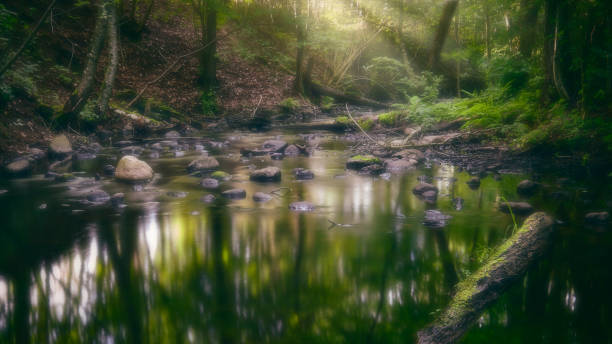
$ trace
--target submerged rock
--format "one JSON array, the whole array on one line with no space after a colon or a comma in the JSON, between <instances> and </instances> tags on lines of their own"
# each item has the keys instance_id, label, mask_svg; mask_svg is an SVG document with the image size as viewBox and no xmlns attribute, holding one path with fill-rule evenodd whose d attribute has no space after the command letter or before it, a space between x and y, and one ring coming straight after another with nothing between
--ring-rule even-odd
<instances>
[{"instance_id":1,"label":"submerged rock","mask_svg":"<svg viewBox=\"0 0 612 344\"><path fill-rule=\"evenodd\" d=\"M604 211L605 212L595 212L587 213L585 216L585 220L587 223L596 224L604 224L608 222L609 220L609 213Z\"/></svg>"},{"instance_id":2,"label":"submerged rock","mask_svg":"<svg viewBox=\"0 0 612 344\"><path fill-rule=\"evenodd\" d=\"M216 197L212 194L208 194L200 198L200 200L201 202L209 204L214 202L216 199Z\"/></svg>"},{"instance_id":3,"label":"submerged rock","mask_svg":"<svg viewBox=\"0 0 612 344\"><path fill-rule=\"evenodd\" d=\"M479 177L475 176L469 179L466 183L469 187L473 189L477 189L480 185L481 181Z\"/></svg>"},{"instance_id":4,"label":"submerged rock","mask_svg":"<svg viewBox=\"0 0 612 344\"><path fill-rule=\"evenodd\" d=\"M525 202L503 202L499 204L499 210L506 213L510 213L510 209L514 214L523 215L527 215L533 212L534 210L532 206L529 203Z\"/></svg>"},{"instance_id":5,"label":"submerged rock","mask_svg":"<svg viewBox=\"0 0 612 344\"><path fill-rule=\"evenodd\" d=\"M302 201L298 202L294 202L289 205L289 209L292 211L301 212L306 212L313 211L315 210L315 206L313 203L305 201Z\"/></svg>"},{"instance_id":6,"label":"submerged rock","mask_svg":"<svg viewBox=\"0 0 612 344\"><path fill-rule=\"evenodd\" d=\"M431 184L427 183L421 183L413 188L413 193L417 195L421 195L428 191L433 191L437 193L438 192L438 188L435 186Z\"/></svg>"},{"instance_id":7,"label":"submerged rock","mask_svg":"<svg viewBox=\"0 0 612 344\"><path fill-rule=\"evenodd\" d=\"M536 183L530 180L522 180L517 186L517 192L522 195L528 196L531 195L536 192L539 187L539 183Z\"/></svg>"},{"instance_id":8,"label":"submerged rock","mask_svg":"<svg viewBox=\"0 0 612 344\"><path fill-rule=\"evenodd\" d=\"M450 218L453 218L449 215L444 214L437 210L426 210L424 219L423 223L426 227L433 228L442 228L446 226Z\"/></svg>"},{"instance_id":9,"label":"submerged rock","mask_svg":"<svg viewBox=\"0 0 612 344\"><path fill-rule=\"evenodd\" d=\"M292 144L293 145L290 145L284 150L284 154L287 156L297 156L300 154L300 150L297 146Z\"/></svg>"},{"instance_id":10,"label":"submerged rock","mask_svg":"<svg viewBox=\"0 0 612 344\"><path fill-rule=\"evenodd\" d=\"M362 168L358 171L360 175L361 174L373 176L377 176L385 172L385 168L380 164L372 164L374 165L369 165Z\"/></svg>"},{"instance_id":11,"label":"submerged rock","mask_svg":"<svg viewBox=\"0 0 612 344\"><path fill-rule=\"evenodd\" d=\"M137 183L144 182L148 181L153 178L153 171L151 167L145 162L133 156L128 155L121 158L115 170L115 178L121 181L133 183Z\"/></svg>"},{"instance_id":12,"label":"submerged rock","mask_svg":"<svg viewBox=\"0 0 612 344\"><path fill-rule=\"evenodd\" d=\"M232 176L228 173L223 171L216 171L212 173L210 177L219 181L226 181L231 180Z\"/></svg>"},{"instance_id":13,"label":"submerged rock","mask_svg":"<svg viewBox=\"0 0 612 344\"><path fill-rule=\"evenodd\" d=\"M167 196L175 198L185 198L188 194L187 192L179 191L169 191L168 193L167 191Z\"/></svg>"},{"instance_id":14,"label":"submerged rock","mask_svg":"<svg viewBox=\"0 0 612 344\"><path fill-rule=\"evenodd\" d=\"M423 192L421 195L420 195L425 202L433 204L437 199L437 191L431 190Z\"/></svg>"},{"instance_id":15,"label":"submerged rock","mask_svg":"<svg viewBox=\"0 0 612 344\"><path fill-rule=\"evenodd\" d=\"M284 151L288 144L285 141L281 140L268 140L263 143L263 149L269 152L275 152L280 153Z\"/></svg>"},{"instance_id":16,"label":"submerged rock","mask_svg":"<svg viewBox=\"0 0 612 344\"><path fill-rule=\"evenodd\" d=\"M311 170L302 168L295 168L293 171L294 174L297 180L309 180L314 178L314 174Z\"/></svg>"},{"instance_id":17,"label":"submerged rock","mask_svg":"<svg viewBox=\"0 0 612 344\"><path fill-rule=\"evenodd\" d=\"M219 187L219 182L217 179L209 178L205 178L201 180L200 184L203 188L208 189L215 189Z\"/></svg>"},{"instance_id":18,"label":"submerged rock","mask_svg":"<svg viewBox=\"0 0 612 344\"><path fill-rule=\"evenodd\" d=\"M252 197L255 202L259 202L262 203L270 201L273 197L273 196L267 193L261 192L256 192Z\"/></svg>"},{"instance_id":19,"label":"submerged rock","mask_svg":"<svg viewBox=\"0 0 612 344\"><path fill-rule=\"evenodd\" d=\"M352 157L347 161L346 166L347 169L355 170L359 170L367 166L373 165L376 164L381 164L381 160L378 158L372 155L357 155Z\"/></svg>"},{"instance_id":20,"label":"submerged rock","mask_svg":"<svg viewBox=\"0 0 612 344\"><path fill-rule=\"evenodd\" d=\"M197 172L206 172L211 171L215 169L219 166L219 162L213 157L205 156L192 161L188 166L187 169L190 173Z\"/></svg>"},{"instance_id":21,"label":"submerged rock","mask_svg":"<svg viewBox=\"0 0 612 344\"><path fill-rule=\"evenodd\" d=\"M250 180L260 182L276 182L281 180L281 170L277 167L272 166L256 170L250 173Z\"/></svg>"},{"instance_id":22,"label":"submerged rock","mask_svg":"<svg viewBox=\"0 0 612 344\"><path fill-rule=\"evenodd\" d=\"M402 172L415 169L418 162L417 160L409 158L408 159L398 158L400 159L388 159L384 161L384 165L386 169L391 172Z\"/></svg>"},{"instance_id":23,"label":"submerged rock","mask_svg":"<svg viewBox=\"0 0 612 344\"><path fill-rule=\"evenodd\" d=\"M50 143L49 148L49 154L53 157L61 158L66 156L72 153L72 147L66 135L61 135L54 137Z\"/></svg>"},{"instance_id":24,"label":"submerged rock","mask_svg":"<svg viewBox=\"0 0 612 344\"><path fill-rule=\"evenodd\" d=\"M236 188L237 189L232 189L222 192L222 195L225 197L229 199L242 199L246 198L246 192L244 189Z\"/></svg>"},{"instance_id":25,"label":"submerged rock","mask_svg":"<svg viewBox=\"0 0 612 344\"><path fill-rule=\"evenodd\" d=\"M86 198L89 202L96 203L104 203L108 202L111 198L109 194L102 190L96 190L87 194Z\"/></svg>"}]
</instances>

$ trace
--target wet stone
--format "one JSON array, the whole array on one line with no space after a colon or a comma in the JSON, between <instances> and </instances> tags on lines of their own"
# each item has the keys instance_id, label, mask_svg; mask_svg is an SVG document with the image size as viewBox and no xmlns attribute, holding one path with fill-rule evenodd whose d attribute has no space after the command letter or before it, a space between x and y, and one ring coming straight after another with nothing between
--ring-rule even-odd
<instances>
[{"instance_id":1,"label":"wet stone","mask_svg":"<svg viewBox=\"0 0 612 344\"><path fill-rule=\"evenodd\" d=\"M313 203L305 201L301 201L299 202L294 202L289 205L289 209L292 211L299 212L307 212L314 211L315 207Z\"/></svg>"},{"instance_id":2,"label":"wet stone","mask_svg":"<svg viewBox=\"0 0 612 344\"><path fill-rule=\"evenodd\" d=\"M107 176L111 176L114 175L115 171L115 167L112 165L108 164L103 167L103 174Z\"/></svg>"},{"instance_id":3,"label":"wet stone","mask_svg":"<svg viewBox=\"0 0 612 344\"><path fill-rule=\"evenodd\" d=\"M89 202L96 203L104 203L108 202L111 198L109 194L104 191L100 190L96 190L87 194L86 198Z\"/></svg>"},{"instance_id":4,"label":"wet stone","mask_svg":"<svg viewBox=\"0 0 612 344\"><path fill-rule=\"evenodd\" d=\"M4 189L0 189L0 195L2 195L8 193L8 190Z\"/></svg>"},{"instance_id":5,"label":"wet stone","mask_svg":"<svg viewBox=\"0 0 612 344\"><path fill-rule=\"evenodd\" d=\"M420 195L425 202L434 204L437 199L437 191L431 190L423 192L421 195Z\"/></svg>"},{"instance_id":6,"label":"wet stone","mask_svg":"<svg viewBox=\"0 0 612 344\"><path fill-rule=\"evenodd\" d=\"M258 182L277 182L281 180L281 170L277 167L271 166L265 168L252 171L250 175L250 180Z\"/></svg>"},{"instance_id":7,"label":"wet stone","mask_svg":"<svg viewBox=\"0 0 612 344\"><path fill-rule=\"evenodd\" d=\"M222 194L225 198L232 199L242 199L246 198L246 192L244 189L236 188L237 189L232 189L222 192Z\"/></svg>"},{"instance_id":8,"label":"wet stone","mask_svg":"<svg viewBox=\"0 0 612 344\"><path fill-rule=\"evenodd\" d=\"M270 156L271 159L274 160L283 160L284 158L284 154L280 153L271 153Z\"/></svg>"},{"instance_id":9,"label":"wet stone","mask_svg":"<svg viewBox=\"0 0 612 344\"><path fill-rule=\"evenodd\" d=\"M200 198L200 200L201 202L209 204L214 202L216 199L216 197L212 194L208 194Z\"/></svg>"},{"instance_id":10,"label":"wet stone","mask_svg":"<svg viewBox=\"0 0 612 344\"><path fill-rule=\"evenodd\" d=\"M113 206L117 207L123 204L124 203L125 195L122 193L114 193L111 198L111 202Z\"/></svg>"},{"instance_id":11,"label":"wet stone","mask_svg":"<svg viewBox=\"0 0 612 344\"><path fill-rule=\"evenodd\" d=\"M536 192L539 187L539 184L534 182L530 180L522 180L517 186L517 192L522 195L527 196L531 195Z\"/></svg>"},{"instance_id":12,"label":"wet stone","mask_svg":"<svg viewBox=\"0 0 612 344\"><path fill-rule=\"evenodd\" d=\"M28 175L31 171L31 164L29 160L25 159L19 159L8 164L5 168L6 172L11 176L23 176Z\"/></svg>"},{"instance_id":13,"label":"wet stone","mask_svg":"<svg viewBox=\"0 0 612 344\"><path fill-rule=\"evenodd\" d=\"M292 144L293 145L290 145L284 150L284 154L287 156L297 156L300 154L300 150L297 146Z\"/></svg>"},{"instance_id":14,"label":"wet stone","mask_svg":"<svg viewBox=\"0 0 612 344\"><path fill-rule=\"evenodd\" d=\"M142 147L136 146L126 146L128 147L123 147L120 151L122 155L128 155L137 156L141 155L144 150Z\"/></svg>"},{"instance_id":15,"label":"wet stone","mask_svg":"<svg viewBox=\"0 0 612 344\"><path fill-rule=\"evenodd\" d=\"M443 214L443 213L437 210L425 210L425 216L422 224L429 228L442 228L446 226L448 222L448 220L452 218L450 215Z\"/></svg>"},{"instance_id":16,"label":"wet stone","mask_svg":"<svg viewBox=\"0 0 612 344\"><path fill-rule=\"evenodd\" d=\"M214 170L219 167L219 162L213 157L201 157L193 161L188 165L187 169L190 173L195 172L205 172Z\"/></svg>"},{"instance_id":17,"label":"wet stone","mask_svg":"<svg viewBox=\"0 0 612 344\"><path fill-rule=\"evenodd\" d=\"M608 222L610 217L608 212L603 211L605 212L595 212L587 213L585 216L585 220L587 223L596 224L604 224Z\"/></svg>"},{"instance_id":18,"label":"wet stone","mask_svg":"<svg viewBox=\"0 0 612 344\"><path fill-rule=\"evenodd\" d=\"M153 170L146 162L142 161L137 158L133 156L128 155L121 158L115 170L115 178L121 181L133 183L138 183L145 182L153 178Z\"/></svg>"},{"instance_id":19,"label":"wet stone","mask_svg":"<svg viewBox=\"0 0 612 344\"><path fill-rule=\"evenodd\" d=\"M435 191L437 194L438 190L437 187L431 184L427 183L421 183L413 188L413 193L417 195L421 195L428 191Z\"/></svg>"},{"instance_id":20,"label":"wet stone","mask_svg":"<svg viewBox=\"0 0 612 344\"><path fill-rule=\"evenodd\" d=\"M219 187L219 182L217 179L211 178L205 178L201 180L200 184L203 188L208 189L215 189Z\"/></svg>"},{"instance_id":21,"label":"wet stone","mask_svg":"<svg viewBox=\"0 0 612 344\"><path fill-rule=\"evenodd\" d=\"M166 133L165 133L164 137L166 138L173 139L180 138L181 136L179 132L172 130L174 131L170 131Z\"/></svg>"},{"instance_id":22,"label":"wet stone","mask_svg":"<svg viewBox=\"0 0 612 344\"><path fill-rule=\"evenodd\" d=\"M314 174L311 170L302 168L295 168L293 171L294 174L297 180L309 180L314 178Z\"/></svg>"},{"instance_id":23,"label":"wet stone","mask_svg":"<svg viewBox=\"0 0 612 344\"><path fill-rule=\"evenodd\" d=\"M262 203L270 201L273 197L269 194L262 192L257 192L252 195L253 201L257 202Z\"/></svg>"}]
</instances>

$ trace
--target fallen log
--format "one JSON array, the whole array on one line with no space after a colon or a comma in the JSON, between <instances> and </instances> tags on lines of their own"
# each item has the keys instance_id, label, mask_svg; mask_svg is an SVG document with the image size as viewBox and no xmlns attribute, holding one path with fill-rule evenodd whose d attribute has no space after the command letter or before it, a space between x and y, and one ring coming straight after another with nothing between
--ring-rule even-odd
<instances>
[{"instance_id":1,"label":"fallen log","mask_svg":"<svg viewBox=\"0 0 612 344\"><path fill-rule=\"evenodd\" d=\"M305 80L308 84L309 89L312 94L318 96L328 96L334 98L336 101L341 102L349 103L355 105L368 106L374 108L381 109L385 109L390 107L390 105L385 103L380 102L370 99L354 95L347 94L335 89L325 86L319 84L315 82L309 80Z\"/></svg>"},{"instance_id":2,"label":"fallen log","mask_svg":"<svg viewBox=\"0 0 612 344\"><path fill-rule=\"evenodd\" d=\"M500 297L512 284L521 280L530 265L537 261L543 254L548 246L553 226L553 220L541 211L528 217L523 226L499 247L485 265L457 285L456 293L448 306L433 324L418 332L418 344L438 344L453 343L459 340L485 309Z\"/></svg>"}]
</instances>

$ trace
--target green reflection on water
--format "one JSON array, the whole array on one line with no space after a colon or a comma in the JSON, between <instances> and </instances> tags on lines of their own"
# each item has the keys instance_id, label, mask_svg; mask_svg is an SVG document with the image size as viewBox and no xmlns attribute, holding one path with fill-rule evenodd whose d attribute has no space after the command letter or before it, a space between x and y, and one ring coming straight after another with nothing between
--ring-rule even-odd
<instances>
[{"instance_id":1,"label":"green reflection on water","mask_svg":"<svg viewBox=\"0 0 612 344\"><path fill-rule=\"evenodd\" d=\"M194 154L178 159L165 158L149 161L161 177L154 186L138 192L106 180L102 186L109 192L125 192L129 207L120 212L106 207L87 208L77 202L78 192L60 185L37 178L12 182L4 181L11 197L0 196L0 211L5 225L0 231L0 342L46 342L265 343L402 343L414 341L416 331L431 321L450 299L456 282L477 268L486 251L510 235L511 219L494 208L502 196L516 200L515 186L524 176L506 175L499 182L488 176L475 191L464 183L471 177L448 165L437 165L386 180L348 174L344 170L345 155L336 145L323 142L324 149L310 158L290 158L283 161L240 161L236 148L218 155L222 169L233 174L232 181L224 183L222 189L240 187L247 190L247 199L229 202L220 198L209 207L198 200L207 193L198 186L199 178L186 176L185 167ZM554 201L543 192L533 198L534 205L570 222L559 230L552 252L485 314L463 341L477 343L504 342L605 342L611 339L608 327L612 302L606 287L612 279L604 261L610 262L612 242L609 232L586 231L573 224L584 210L579 204L580 191L575 191L567 200ZM248 164L259 166L273 164L283 168L283 182L270 185L248 182ZM411 193L419 175L431 177L441 193L435 206L425 204ZM446 229L429 230L421 224L424 210L436 208L453 216ZM265 204L254 203L250 197L257 191L271 192L285 186L292 191ZM318 207L313 213L291 213L288 204L300 200L312 201ZM315 180L298 182L290 175L294 167L307 167L315 172ZM463 211L456 211L451 200L459 196L465 200ZM259 144L266 137L254 135L242 140L251 145ZM168 196L167 191L188 191L187 197L178 199ZM329 220L354 226L329 228ZM43 201L49 205L44 211L36 209ZM73 213L78 207L87 211Z\"/></svg>"}]
</instances>

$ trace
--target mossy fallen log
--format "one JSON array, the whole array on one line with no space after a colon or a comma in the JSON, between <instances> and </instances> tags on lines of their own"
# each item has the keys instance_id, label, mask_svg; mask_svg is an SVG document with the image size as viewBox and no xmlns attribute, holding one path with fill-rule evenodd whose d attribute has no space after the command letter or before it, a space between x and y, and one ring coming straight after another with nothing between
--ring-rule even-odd
<instances>
[{"instance_id":1,"label":"mossy fallen log","mask_svg":"<svg viewBox=\"0 0 612 344\"><path fill-rule=\"evenodd\" d=\"M538 260L544 253L550 241L553 225L552 219L541 211L528 217L523 226L499 247L494 252L490 259L478 270L457 285L456 293L448 306L433 324L418 332L418 344L436 344L453 343L459 340L462 336L478 318L484 310L501 296L513 283L521 280L530 265Z\"/></svg>"}]
</instances>

